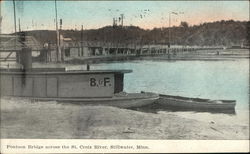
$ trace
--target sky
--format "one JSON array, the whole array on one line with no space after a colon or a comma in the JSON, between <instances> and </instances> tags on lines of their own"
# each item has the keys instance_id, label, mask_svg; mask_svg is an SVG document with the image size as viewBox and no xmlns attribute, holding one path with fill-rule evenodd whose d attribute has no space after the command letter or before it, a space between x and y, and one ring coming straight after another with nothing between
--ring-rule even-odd
<instances>
[{"instance_id":1,"label":"sky","mask_svg":"<svg viewBox=\"0 0 250 154\"><path fill-rule=\"evenodd\" d=\"M138 26L145 29L150 29L164 27L168 27L170 20L171 26L176 25L174 26L180 25L181 20L189 23L189 25L195 25L206 22L210 22L224 20L230 20L249 21L249 0L237 1L162 1L78 1L74 1L70 0L66 1L61 1L57 0L58 20L62 18L62 29L75 29L80 30L82 24L85 29L94 29L103 27L108 25L112 25L114 17L118 18L122 14L124 14L124 25L127 26L131 25ZM55 1L51 0L52 1L21 1L15 0L16 8L17 31L18 29L18 20L20 19L21 30L37 30L44 29L55 30ZM14 29L13 0L0 0L2 21L2 33L13 33Z\"/></svg>"}]
</instances>

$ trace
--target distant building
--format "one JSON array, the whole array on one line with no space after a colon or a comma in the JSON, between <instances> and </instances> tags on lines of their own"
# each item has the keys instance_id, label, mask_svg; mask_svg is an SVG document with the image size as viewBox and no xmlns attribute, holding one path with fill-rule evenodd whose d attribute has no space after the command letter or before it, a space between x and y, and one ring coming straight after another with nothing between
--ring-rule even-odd
<instances>
[{"instance_id":1,"label":"distant building","mask_svg":"<svg viewBox=\"0 0 250 154\"><path fill-rule=\"evenodd\" d=\"M73 42L72 38L67 38L62 35L60 35L60 46L64 48L69 48L67 47L73 46L74 43Z\"/></svg>"},{"instance_id":2,"label":"distant building","mask_svg":"<svg viewBox=\"0 0 250 154\"><path fill-rule=\"evenodd\" d=\"M33 57L34 56L36 56L40 55L40 51L43 47L34 37L30 36L26 36L21 39L19 36L13 35L4 34L0 34L0 55L1 59L16 59L17 56L16 51L17 50L22 50L23 47L31 48L31 49L36 52L32 52Z\"/></svg>"},{"instance_id":3,"label":"distant building","mask_svg":"<svg viewBox=\"0 0 250 154\"><path fill-rule=\"evenodd\" d=\"M242 48L246 48L250 49L250 41L248 40L244 40L243 42L242 40L241 47Z\"/></svg>"},{"instance_id":4,"label":"distant building","mask_svg":"<svg viewBox=\"0 0 250 154\"><path fill-rule=\"evenodd\" d=\"M19 36L13 35L4 34L0 34L0 50L20 50L24 47L27 47L32 49L33 50L39 50L43 48L43 47L40 42L39 42L32 36L24 36L21 41L21 38Z\"/></svg>"}]
</instances>

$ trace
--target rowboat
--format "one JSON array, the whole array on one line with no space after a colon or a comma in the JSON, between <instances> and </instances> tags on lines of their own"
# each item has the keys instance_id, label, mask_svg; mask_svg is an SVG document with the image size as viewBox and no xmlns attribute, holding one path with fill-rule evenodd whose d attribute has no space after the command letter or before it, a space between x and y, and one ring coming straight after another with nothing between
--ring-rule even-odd
<instances>
[{"instance_id":1,"label":"rowboat","mask_svg":"<svg viewBox=\"0 0 250 154\"><path fill-rule=\"evenodd\" d=\"M235 113L236 100L214 100L198 98L194 98L177 96L160 94L159 97L160 97L156 102L156 103L158 107L156 108L166 109L176 111L183 111L187 110L194 111L202 111L220 113Z\"/></svg>"}]
</instances>

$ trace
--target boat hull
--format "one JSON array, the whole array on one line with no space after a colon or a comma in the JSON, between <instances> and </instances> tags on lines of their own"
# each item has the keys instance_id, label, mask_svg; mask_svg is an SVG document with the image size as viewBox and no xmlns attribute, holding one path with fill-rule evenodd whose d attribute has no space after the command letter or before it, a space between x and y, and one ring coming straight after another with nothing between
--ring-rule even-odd
<instances>
[{"instance_id":1,"label":"boat hull","mask_svg":"<svg viewBox=\"0 0 250 154\"><path fill-rule=\"evenodd\" d=\"M217 112L226 113L235 113L235 109L236 101L234 100L222 100L212 101L208 99L190 98L175 96L164 95L160 95L160 97L157 101L156 104L158 104L162 109L166 109L178 111L183 111L187 110L196 111L201 111L214 112L219 113Z\"/></svg>"},{"instance_id":2,"label":"boat hull","mask_svg":"<svg viewBox=\"0 0 250 154\"><path fill-rule=\"evenodd\" d=\"M39 101L56 101L60 103L69 103L83 105L92 105L96 106L97 105L108 106L112 106L122 108L135 108L144 106L152 104L158 100L159 99L159 95L151 93L150 94L132 93L133 94L128 94L121 96L116 96L116 95L112 97L107 97L101 98L103 97L97 98L49 98L39 97L19 97L22 98L28 98L32 100Z\"/></svg>"}]
</instances>

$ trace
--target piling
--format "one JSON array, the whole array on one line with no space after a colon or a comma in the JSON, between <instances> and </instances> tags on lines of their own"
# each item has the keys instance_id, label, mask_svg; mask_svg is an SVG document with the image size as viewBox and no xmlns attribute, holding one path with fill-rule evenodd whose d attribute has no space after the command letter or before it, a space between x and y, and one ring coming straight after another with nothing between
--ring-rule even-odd
<instances>
[{"instance_id":1,"label":"piling","mask_svg":"<svg viewBox=\"0 0 250 154\"><path fill-rule=\"evenodd\" d=\"M90 65L88 63L87 65L87 71L91 70L90 69Z\"/></svg>"},{"instance_id":2,"label":"piling","mask_svg":"<svg viewBox=\"0 0 250 154\"><path fill-rule=\"evenodd\" d=\"M26 71L31 70L32 68L32 55L31 48L22 48L21 52L20 53L20 63L23 67L23 70Z\"/></svg>"}]
</instances>

